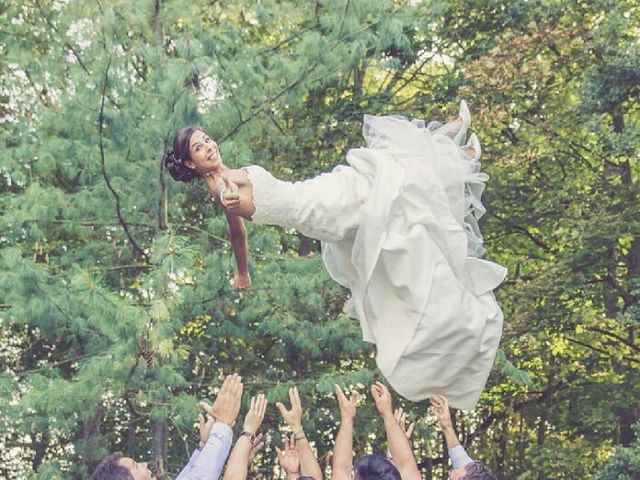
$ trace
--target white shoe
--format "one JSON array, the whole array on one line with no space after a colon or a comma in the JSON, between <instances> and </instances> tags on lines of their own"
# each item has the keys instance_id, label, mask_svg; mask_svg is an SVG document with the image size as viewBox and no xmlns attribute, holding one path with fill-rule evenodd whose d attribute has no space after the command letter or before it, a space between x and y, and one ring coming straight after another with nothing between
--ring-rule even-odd
<instances>
[{"instance_id":1,"label":"white shoe","mask_svg":"<svg viewBox=\"0 0 640 480\"><path fill-rule=\"evenodd\" d=\"M463 129L465 129L469 127L471 122L471 117L469 109L465 100L461 100L460 105L459 115L462 119L463 125Z\"/></svg>"},{"instance_id":2,"label":"white shoe","mask_svg":"<svg viewBox=\"0 0 640 480\"><path fill-rule=\"evenodd\" d=\"M468 147L474 150L474 155L471 159L471 161L477 161L480 159L481 155L481 150L482 152L481 146L476 134L474 132L470 137L466 145Z\"/></svg>"},{"instance_id":3,"label":"white shoe","mask_svg":"<svg viewBox=\"0 0 640 480\"><path fill-rule=\"evenodd\" d=\"M464 140L467 130L470 125L471 121L471 117L469 109L465 100L461 100L460 105L459 116L462 123L461 127L453 139L456 144L461 145Z\"/></svg>"}]
</instances>

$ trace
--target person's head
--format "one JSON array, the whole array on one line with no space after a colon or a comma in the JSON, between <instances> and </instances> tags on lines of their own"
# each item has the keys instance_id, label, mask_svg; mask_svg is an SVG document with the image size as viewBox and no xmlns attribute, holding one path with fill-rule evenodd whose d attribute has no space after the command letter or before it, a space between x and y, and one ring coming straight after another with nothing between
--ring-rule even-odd
<instances>
[{"instance_id":1,"label":"person's head","mask_svg":"<svg viewBox=\"0 0 640 480\"><path fill-rule=\"evenodd\" d=\"M208 172L214 171L219 168L222 163L221 157L217 145L207 134L204 130L199 127L185 127L175 136L173 144L173 149L167 151L165 157L165 166L173 178L186 183L190 183Z\"/></svg>"},{"instance_id":2,"label":"person's head","mask_svg":"<svg viewBox=\"0 0 640 480\"><path fill-rule=\"evenodd\" d=\"M156 479L152 475L145 462L139 463L128 457L124 457L119 451L108 456L102 460L91 475L90 480L152 480Z\"/></svg>"},{"instance_id":3,"label":"person's head","mask_svg":"<svg viewBox=\"0 0 640 480\"><path fill-rule=\"evenodd\" d=\"M449 480L495 480L496 478L490 470L482 463L477 460L462 467L451 470L449 474Z\"/></svg>"},{"instance_id":4,"label":"person's head","mask_svg":"<svg viewBox=\"0 0 640 480\"><path fill-rule=\"evenodd\" d=\"M400 474L397 468L384 456L380 454L369 454L371 455L366 455L357 460L354 466L355 476L355 480L401 480Z\"/></svg>"}]
</instances>

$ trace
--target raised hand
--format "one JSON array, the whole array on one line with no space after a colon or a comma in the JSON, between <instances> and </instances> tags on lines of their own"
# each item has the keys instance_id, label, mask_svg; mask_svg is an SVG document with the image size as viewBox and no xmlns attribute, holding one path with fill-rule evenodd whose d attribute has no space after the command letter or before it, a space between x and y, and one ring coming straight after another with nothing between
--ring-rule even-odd
<instances>
[{"instance_id":1,"label":"raised hand","mask_svg":"<svg viewBox=\"0 0 640 480\"><path fill-rule=\"evenodd\" d=\"M260 394L256 397L251 397L251 406L245 418L243 426L243 430L255 435L261 424L264 418L265 412L266 412L267 400L264 394Z\"/></svg>"},{"instance_id":2,"label":"raised hand","mask_svg":"<svg viewBox=\"0 0 640 480\"><path fill-rule=\"evenodd\" d=\"M394 414L391 394L386 386L380 382L376 382L371 388L371 392L377 409L383 420L387 437L388 448L402 479L409 480L417 480L421 478L408 438L412 432L413 426L408 431L403 428L406 420L406 416L400 408Z\"/></svg>"},{"instance_id":3,"label":"raised hand","mask_svg":"<svg viewBox=\"0 0 640 480\"><path fill-rule=\"evenodd\" d=\"M200 435L199 448L201 449L205 446L207 442L212 428L215 422L215 418L207 414L207 418L206 422L203 415L198 415L198 419L199 431Z\"/></svg>"},{"instance_id":4,"label":"raised hand","mask_svg":"<svg viewBox=\"0 0 640 480\"><path fill-rule=\"evenodd\" d=\"M356 403L358 398L357 393L353 392L348 400L340 387L336 384L334 388L340 411L342 420L353 420L356 415Z\"/></svg>"},{"instance_id":5,"label":"raised hand","mask_svg":"<svg viewBox=\"0 0 640 480\"><path fill-rule=\"evenodd\" d=\"M380 382L377 382L371 386L371 392L377 409L379 413L382 417L389 416L393 416L392 398L390 392L384 384Z\"/></svg>"},{"instance_id":6,"label":"raised hand","mask_svg":"<svg viewBox=\"0 0 640 480\"><path fill-rule=\"evenodd\" d=\"M250 449L248 462L249 466L252 464L255 457L258 452L263 448L264 444L262 441L263 434L258 434L253 440L251 445L251 449Z\"/></svg>"},{"instance_id":7,"label":"raised hand","mask_svg":"<svg viewBox=\"0 0 640 480\"><path fill-rule=\"evenodd\" d=\"M322 472L308 441L302 427L302 417L303 411L299 392L296 386L288 390L291 406L290 410L286 408L283 403L279 402L276 405L286 423L291 429L293 434L289 444L285 443L285 447L295 448L296 454L296 458L299 462L299 467L303 475L312 477L318 479L322 479ZM282 458L289 457L288 448L285 448L285 454ZM295 478L288 471L288 476Z\"/></svg>"},{"instance_id":8,"label":"raised hand","mask_svg":"<svg viewBox=\"0 0 640 480\"><path fill-rule=\"evenodd\" d=\"M283 403L277 401L276 406L280 412L284 420L294 433L298 431L302 428L302 405L297 387L289 388L289 397L291 405L291 409L286 409Z\"/></svg>"},{"instance_id":9,"label":"raised hand","mask_svg":"<svg viewBox=\"0 0 640 480\"><path fill-rule=\"evenodd\" d=\"M431 409L436 416L441 429L444 431L447 430L453 430L453 428L448 401L444 396L439 395L435 395L430 398Z\"/></svg>"},{"instance_id":10,"label":"raised hand","mask_svg":"<svg viewBox=\"0 0 640 480\"><path fill-rule=\"evenodd\" d=\"M200 404L207 413L218 421L225 423L231 427L234 425L240 409L243 386L241 376L235 374L227 376L215 401L212 407L205 402L200 402Z\"/></svg>"},{"instance_id":11,"label":"raised hand","mask_svg":"<svg viewBox=\"0 0 640 480\"><path fill-rule=\"evenodd\" d=\"M285 436L284 445L284 451L277 447L276 448L277 456L279 464L288 475L297 475L300 469L300 461L298 453L296 449L296 443L295 438L292 434L290 438Z\"/></svg>"},{"instance_id":12,"label":"raised hand","mask_svg":"<svg viewBox=\"0 0 640 480\"><path fill-rule=\"evenodd\" d=\"M356 409L357 395L354 391L348 400L340 387L336 384L334 388L340 411L341 417L340 427L334 444L332 464L331 468L332 474L331 478L335 480L349 480L352 478L353 464L353 433L354 419L356 415Z\"/></svg>"},{"instance_id":13,"label":"raised hand","mask_svg":"<svg viewBox=\"0 0 640 480\"><path fill-rule=\"evenodd\" d=\"M229 179L226 174L221 175L224 185L224 189L220 193L220 203L230 212L237 210L240 205L240 200L239 189L238 185Z\"/></svg>"},{"instance_id":14,"label":"raised hand","mask_svg":"<svg viewBox=\"0 0 640 480\"><path fill-rule=\"evenodd\" d=\"M407 429L406 425L406 421L407 415L402 408L397 408L394 412L394 418L398 424L401 428L407 439L409 440L413 432L415 426L415 422L411 423Z\"/></svg>"}]
</instances>

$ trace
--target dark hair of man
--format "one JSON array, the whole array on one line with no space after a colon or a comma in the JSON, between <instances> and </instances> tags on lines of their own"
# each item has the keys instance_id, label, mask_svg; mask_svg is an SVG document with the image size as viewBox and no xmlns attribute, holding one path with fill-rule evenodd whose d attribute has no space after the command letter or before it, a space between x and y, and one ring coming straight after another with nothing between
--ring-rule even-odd
<instances>
[{"instance_id":1,"label":"dark hair of man","mask_svg":"<svg viewBox=\"0 0 640 480\"><path fill-rule=\"evenodd\" d=\"M371 455L366 455L357 460L354 466L356 480L401 480L400 474L396 467L383 455L379 454L369 454Z\"/></svg>"},{"instance_id":2,"label":"dark hair of man","mask_svg":"<svg viewBox=\"0 0 640 480\"><path fill-rule=\"evenodd\" d=\"M123 456L121 452L115 452L103 459L98 465L92 474L89 480L134 480L134 479L128 468L127 468L117 463Z\"/></svg>"},{"instance_id":3,"label":"dark hair of man","mask_svg":"<svg viewBox=\"0 0 640 480\"><path fill-rule=\"evenodd\" d=\"M465 466L465 475L461 478L464 480L496 480L496 478L492 472L482 463L478 461L473 462Z\"/></svg>"}]
</instances>

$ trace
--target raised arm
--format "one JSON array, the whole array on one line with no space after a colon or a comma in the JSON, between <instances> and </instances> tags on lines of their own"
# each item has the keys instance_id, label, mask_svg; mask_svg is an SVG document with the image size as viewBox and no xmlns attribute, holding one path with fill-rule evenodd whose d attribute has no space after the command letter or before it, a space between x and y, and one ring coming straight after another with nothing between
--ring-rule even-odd
<instances>
[{"instance_id":1,"label":"raised arm","mask_svg":"<svg viewBox=\"0 0 640 480\"><path fill-rule=\"evenodd\" d=\"M394 411L394 418L398 424L400 426L410 444L411 442L411 436L415 427L415 422L411 423L407 429L406 425L407 415L402 408L396 408ZM387 458L395 464L393 458L389 449L387 449Z\"/></svg>"},{"instance_id":2,"label":"raised arm","mask_svg":"<svg viewBox=\"0 0 640 480\"><path fill-rule=\"evenodd\" d=\"M252 397L251 401L251 405L244 422L242 431L231 453L223 479L224 480L244 480L247 478L250 461L251 452L254 445L254 440L256 433L262 422L266 410L267 400L263 393L256 397Z\"/></svg>"},{"instance_id":3,"label":"raised arm","mask_svg":"<svg viewBox=\"0 0 640 480\"><path fill-rule=\"evenodd\" d=\"M437 418L439 426L445 437L447 448L450 450L460 445L460 443L452 423L448 402L446 398L440 395L436 395L430 398L431 408Z\"/></svg>"},{"instance_id":4,"label":"raised arm","mask_svg":"<svg viewBox=\"0 0 640 480\"><path fill-rule=\"evenodd\" d=\"M290 438L285 436L284 445L284 450L282 450L278 447L276 447L278 462L281 467L285 472L288 480L296 480L300 475L300 463L299 454L296 448L296 443L295 438L292 433Z\"/></svg>"},{"instance_id":5,"label":"raised arm","mask_svg":"<svg viewBox=\"0 0 640 480\"><path fill-rule=\"evenodd\" d=\"M238 289L243 289L249 287L251 283L248 267L248 238L247 231L242 218L229 212L225 208L225 213L229 227L229 236L238 271L234 277L234 286Z\"/></svg>"},{"instance_id":6,"label":"raised arm","mask_svg":"<svg viewBox=\"0 0 640 480\"><path fill-rule=\"evenodd\" d=\"M461 468L473 461L469 456L464 448L460 443L452 423L448 401L445 396L435 395L430 400L432 410L436 415L440 427L445 437L449 456L453 464L454 468Z\"/></svg>"},{"instance_id":7,"label":"raised arm","mask_svg":"<svg viewBox=\"0 0 640 480\"><path fill-rule=\"evenodd\" d=\"M371 392L375 402L377 409L383 420L387 436L388 447L393 458L394 462L400 473L403 480L419 480L420 476L418 468L409 442L405 433L394 416L391 394L385 385L380 382L376 382L371 388Z\"/></svg>"},{"instance_id":8,"label":"raised arm","mask_svg":"<svg viewBox=\"0 0 640 480\"><path fill-rule=\"evenodd\" d=\"M353 424L356 413L356 407L357 395L353 392L348 400L339 386L335 384L335 391L341 415L340 427L335 441L332 462L332 480L351 480L353 465Z\"/></svg>"},{"instance_id":9,"label":"raised arm","mask_svg":"<svg viewBox=\"0 0 640 480\"><path fill-rule=\"evenodd\" d=\"M300 472L302 476L308 476L312 477L316 480L320 480L323 478L321 469L313 451L304 432L302 424L302 407L299 393L297 387L289 388L289 397L291 404L291 409L288 410L280 401L276 405L286 423L291 429L294 436L296 449L300 459Z\"/></svg>"},{"instance_id":10,"label":"raised arm","mask_svg":"<svg viewBox=\"0 0 640 480\"><path fill-rule=\"evenodd\" d=\"M177 480L218 480L228 454L233 436L231 428L234 423L239 411L243 387L241 379L238 375L227 376L217 397L213 407L204 402L200 402L210 418L206 423L203 416L199 420L201 437L200 444L200 451L195 453L177 478Z\"/></svg>"}]
</instances>

